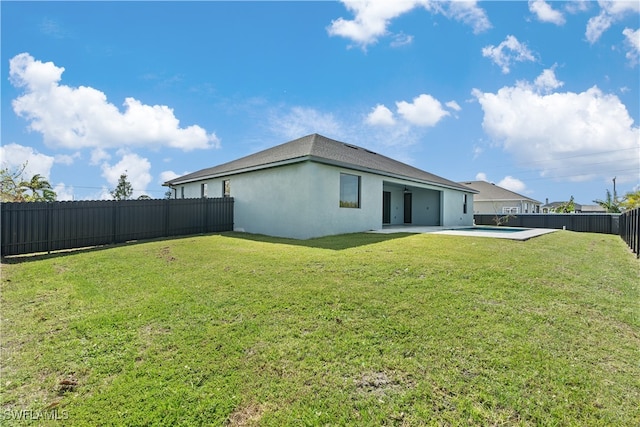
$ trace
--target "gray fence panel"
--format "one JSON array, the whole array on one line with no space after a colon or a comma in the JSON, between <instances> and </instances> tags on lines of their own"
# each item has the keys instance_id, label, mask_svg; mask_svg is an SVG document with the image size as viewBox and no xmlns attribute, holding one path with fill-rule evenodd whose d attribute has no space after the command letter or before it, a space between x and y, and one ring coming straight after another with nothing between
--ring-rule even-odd
<instances>
[{"instance_id":1,"label":"gray fence panel","mask_svg":"<svg viewBox=\"0 0 640 427\"><path fill-rule=\"evenodd\" d=\"M620 216L619 233L621 237L635 254L640 259L640 208L637 208L626 212Z\"/></svg>"},{"instance_id":2,"label":"gray fence panel","mask_svg":"<svg viewBox=\"0 0 640 427\"><path fill-rule=\"evenodd\" d=\"M1 241L2 256L15 255L101 245L135 240L233 230L233 198L204 199L103 201L13 203L0 204Z\"/></svg>"},{"instance_id":3,"label":"gray fence panel","mask_svg":"<svg viewBox=\"0 0 640 427\"><path fill-rule=\"evenodd\" d=\"M518 214L513 217L509 218L507 223L502 225L514 227L533 228L567 229L571 231L600 233L609 234L619 234L619 220L620 214ZM488 214L475 214L474 218L476 225L495 225L495 221L496 215ZM498 215L499 218L504 215Z\"/></svg>"}]
</instances>

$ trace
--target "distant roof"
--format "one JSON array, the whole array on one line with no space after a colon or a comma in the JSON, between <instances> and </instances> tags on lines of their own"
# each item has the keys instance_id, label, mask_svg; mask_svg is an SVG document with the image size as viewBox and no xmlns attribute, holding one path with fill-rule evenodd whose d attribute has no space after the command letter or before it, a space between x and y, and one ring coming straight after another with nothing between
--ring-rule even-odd
<instances>
[{"instance_id":1,"label":"distant roof","mask_svg":"<svg viewBox=\"0 0 640 427\"><path fill-rule=\"evenodd\" d=\"M165 182L166 186L176 185L230 175L305 161L312 161L393 177L408 179L423 183L431 184L471 192L475 191L461 184L446 179L384 156L364 148L330 139L318 134L313 134L240 158L236 160L179 177Z\"/></svg>"},{"instance_id":2,"label":"distant roof","mask_svg":"<svg viewBox=\"0 0 640 427\"><path fill-rule=\"evenodd\" d=\"M474 202L491 201L512 201L514 200L531 202L539 205L541 202L523 195L514 192L489 182L485 181L469 181L460 183L479 192L474 197Z\"/></svg>"},{"instance_id":3,"label":"distant roof","mask_svg":"<svg viewBox=\"0 0 640 427\"><path fill-rule=\"evenodd\" d=\"M554 209L562 205L564 205L568 203L567 201L553 201L542 206L544 207ZM578 203L574 202L574 206L576 210L580 210L582 207L582 205Z\"/></svg>"}]
</instances>

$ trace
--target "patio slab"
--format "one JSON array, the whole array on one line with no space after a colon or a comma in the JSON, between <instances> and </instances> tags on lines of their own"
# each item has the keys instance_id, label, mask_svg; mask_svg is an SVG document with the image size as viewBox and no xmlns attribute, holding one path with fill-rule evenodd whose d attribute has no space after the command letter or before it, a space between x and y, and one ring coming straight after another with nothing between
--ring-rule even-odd
<instances>
[{"instance_id":1,"label":"patio slab","mask_svg":"<svg viewBox=\"0 0 640 427\"><path fill-rule=\"evenodd\" d=\"M528 228L506 227L492 227L484 226L472 227L468 226L454 227L428 226L395 225L393 226L387 226L377 230L373 230L370 232L387 234L396 233L407 233L420 234L425 233L477 237L497 238L524 241L542 235L558 231L557 229Z\"/></svg>"}]
</instances>

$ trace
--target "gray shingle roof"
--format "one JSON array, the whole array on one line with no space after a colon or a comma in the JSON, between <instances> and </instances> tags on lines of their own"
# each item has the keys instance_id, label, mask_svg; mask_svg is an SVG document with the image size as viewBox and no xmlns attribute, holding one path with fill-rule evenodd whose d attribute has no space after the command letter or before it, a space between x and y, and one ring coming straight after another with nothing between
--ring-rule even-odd
<instances>
[{"instance_id":1,"label":"gray shingle roof","mask_svg":"<svg viewBox=\"0 0 640 427\"><path fill-rule=\"evenodd\" d=\"M330 139L318 134L312 134L214 167L205 169L167 181L164 185L175 185L272 167L309 160L388 176L408 179L423 183L432 184L472 192L476 192L465 186L373 152L364 148Z\"/></svg>"},{"instance_id":2,"label":"gray shingle roof","mask_svg":"<svg viewBox=\"0 0 640 427\"><path fill-rule=\"evenodd\" d=\"M477 191L479 193L474 196L474 201L505 201L522 200L538 204L542 203L538 201L506 189L492 183L484 181L469 181L467 182L462 182L464 185Z\"/></svg>"}]
</instances>

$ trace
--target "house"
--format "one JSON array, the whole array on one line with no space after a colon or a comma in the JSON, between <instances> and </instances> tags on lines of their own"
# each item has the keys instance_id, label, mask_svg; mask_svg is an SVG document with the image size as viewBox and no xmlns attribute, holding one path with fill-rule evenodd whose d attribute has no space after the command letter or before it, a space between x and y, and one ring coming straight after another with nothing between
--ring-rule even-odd
<instances>
[{"instance_id":1,"label":"house","mask_svg":"<svg viewBox=\"0 0 640 427\"><path fill-rule=\"evenodd\" d=\"M317 134L312 134L221 165L199 171L167 181L164 185L172 189L175 198L234 197L234 229L238 231L299 239L379 229L386 225L453 226L471 226L473 222L473 190L462 185L357 146L333 140Z\"/></svg>"},{"instance_id":2,"label":"house","mask_svg":"<svg viewBox=\"0 0 640 427\"><path fill-rule=\"evenodd\" d=\"M574 202L574 209L571 213L587 213L600 214L607 213L606 209L599 205L584 205ZM541 208L541 213L555 213L558 208L567 204L567 202L553 202L549 203L547 198L546 202Z\"/></svg>"},{"instance_id":3,"label":"house","mask_svg":"<svg viewBox=\"0 0 640 427\"><path fill-rule=\"evenodd\" d=\"M558 209L567 204L567 202L553 202L549 203L547 199L545 204L541 207L541 212L546 214L549 213L556 213ZM576 213L581 211L582 206L579 204L574 202L574 210L568 213Z\"/></svg>"},{"instance_id":4,"label":"house","mask_svg":"<svg viewBox=\"0 0 640 427\"><path fill-rule=\"evenodd\" d=\"M522 195L486 181L471 181L462 183L462 184L477 191L474 197L474 213L479 214L513 214L540 213L540 208L541 202Z\"/></svg>"}]
</instances>

